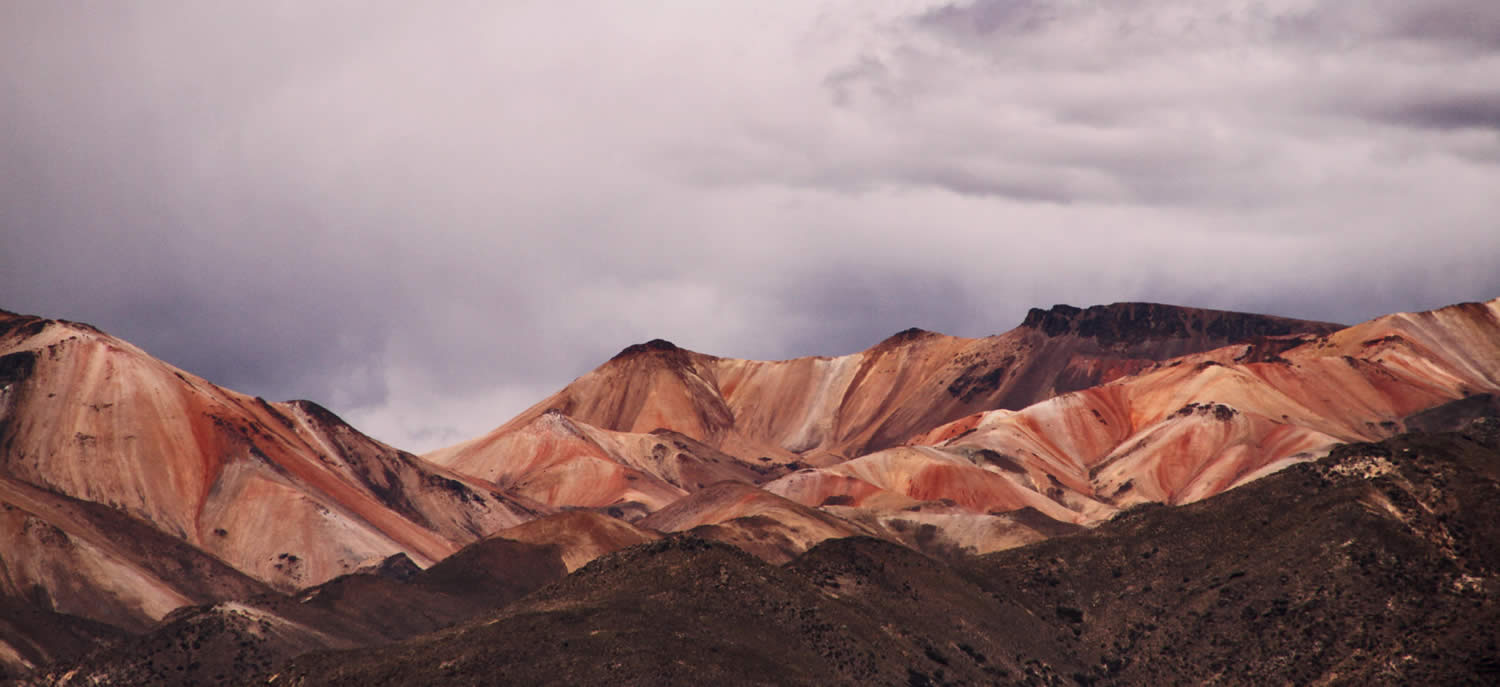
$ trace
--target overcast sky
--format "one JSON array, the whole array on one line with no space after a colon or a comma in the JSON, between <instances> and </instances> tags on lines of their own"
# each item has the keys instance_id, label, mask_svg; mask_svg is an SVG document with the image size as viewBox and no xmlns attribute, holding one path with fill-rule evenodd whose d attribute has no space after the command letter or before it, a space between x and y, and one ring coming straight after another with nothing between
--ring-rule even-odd
<instances>
[{"instance_id":1,"label":"overcast sky","mask_svg":"<svg viewBox=\"0 0 1500 687\"><path fill-rule=\"evenodd\" d=\"M0 2L0 308L90 322L217 383L272 399L314 398L376 437L414 451L434 448L487 431L633 342L659 337L714 355L761 358L854 352L910 325L974 337L1011 329L1031 306L1146 300L1341 321L1500 296L1500 8L1495 0L1085 0L644 2L162 2Z\"/></svg>"}]
</instances>

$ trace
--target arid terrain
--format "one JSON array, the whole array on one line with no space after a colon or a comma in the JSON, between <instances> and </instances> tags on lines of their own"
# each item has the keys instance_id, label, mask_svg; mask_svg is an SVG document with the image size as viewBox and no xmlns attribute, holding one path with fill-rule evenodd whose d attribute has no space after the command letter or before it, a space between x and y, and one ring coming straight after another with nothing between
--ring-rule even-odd
<instances>
[{"instance_id":1,"label":"arid terrain","mask_svg":"<svg viewBox=\"0 0 1500 687\"><path fill-rule=\"evenodd\" d=\"M1377 318L1354 326L1144 303L1034 309L1016 329L976 340L908 329L852 355L761 361L720 358L657 340L635 345L483 435L419 456L374 440L312 401L271 402L224 389L86 324L0 312L0 668L6 678L29 685L704 684L1493 684L1500 669L1500 299Z\"/></svg>"}]
</instances>

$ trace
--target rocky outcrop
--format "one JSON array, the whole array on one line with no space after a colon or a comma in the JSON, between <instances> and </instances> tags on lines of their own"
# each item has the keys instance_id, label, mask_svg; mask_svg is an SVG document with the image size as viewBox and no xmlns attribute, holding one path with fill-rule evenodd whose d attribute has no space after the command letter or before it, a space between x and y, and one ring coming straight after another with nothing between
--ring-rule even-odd
<instances>
[{"instance_id":1,"label":"rocky outcrop","mask_svg":"<svg viewBox=\"0 0 1500 687\"><path fill-rule=\"evenodd\" d=\"M1154 303L1130 302L1093 306L1083 309L1067 305L1057 305L1049 309L1031 308L1022 324L1023 328L1035 329L1053 337L1071 335L1093 340L1106 348L1128 349L1166 340L1197 340L1217 343L1216 347L1263 337L1273 337L1297 334L1328 334L1345 326L1263 315L1173 306Z\"/></svg>"},{"instance_id":2,"label":"rocky outcrop","mask_svg":"<svg viewBox=\"0 0 1500 687\"><path fill-rule=\"evenodd\" d=\"M1081 310L1061 305L1051 311L1034 311L1020 328L996 336L969 340L913 328L896 334L862 352L835 358L804 358L782 361L755 361L720 358L684 350L661 339L633 346L486 436L427 455L431 460L482 475L484 464L501 464L511 460L493 450L502 436L519 431L550 410L606 431L642 433L661 428L678 432L743 460L751 469L777 468L778 475L794 464L826 465L901 444L912 435L982 410L1021 408L1061 393L1088 387L1139 372L1155 362L1185 354L1218 348L1243 338L1328 333L1337 325L1151 304L1124 304Z\"/></svg>"},{"instance_id":3,"label":"rocky outcrop","mask_svg":"<svg viewBox=\"0 0 1500 687\"><path fill-rule=\"evenodd\" d=\"M156 359L128 343L85 325L7 314L0 317L0 504L5 508L0 534L7 542L0 572L0 597L130 631L144 630L180 606L248 597L254 584L291 589L317 584L402 552L427 566L484 535L546 512L365 436L311 402L272 403L224 389ZM35 662L18 649L15 656L0 653L0 660Z\"/></svg>"},{"instance_id":4,"label":"rocky outcrop","mask_svg":"<svg viewBox=\"0 0 1500 687\"><path fill-rule=\"evenodd\" d=\"M1500 370L1500 300L1486 304L1457 306L1427 313L1393 315L1319 337L1299 336L1301 343L1266 359L1250 354L1265 342L1253 341L1154 364L1134 376L1049 399L1018 411L994 410L964 418L912 437L909 447L882 450L833 465L793 472L764 487L806 506L828 508L853 521L886 521L891 513L917 508L931 526L945 528L931 536L980 553L1015 546L1025 534L991 518L1025 508L1068 525L1096 525L1122 510L1145 502L1190 503L1253 481L1298 462L1316 459L1338 442L1378 440L1406 427L1438 429L1484 413L1492 406Z\"/></svg>"},{"instance_id":5,"label":"rocky outcrop","mask_svg":"<svg viewBox=\"0 0 1500 687\"><path fill-rule=\"evenodd\" d=\"M977 340L908 329L862 352L835 358L752 361L711 357L659 340L635 345L485 436L419 458L367 438L313 402L269 403L214 386L87 326L9 315L0 316L0 517L0 660L21 671L111 638L120 644L87 660L79 679L215 682L266 671L298 653L407 638L507 602L569 570L579 573L492 620L506 625L503 640L473 627L447 633L442 646L362 657L341 677L463 675L473 656L499 656L508 678L594 679L593 666L554 656L534 675L504 657L542 654L536 642L561 636L586 651L636 651L599 633L638 619L639 601L687 604L680 619L702 619L715 600L741 602L736 577L813 585L780 600L840 618L833 626L771 605L747 605L817 648L778 683L1048 680L1174 682L1228 660L1209 644L1188 660L1141 668L1107 638L1127 637L1159 652L1214 630L1195 621L1163 634L1127 624L1090 639L1084 625L1097 614L1126 617L1097 586L1054 595L1061 573L1048 558L990 570L1031 598L1026 608L998 609L949 580L930 588L910 571L932 568L914 550L954 561L1131 520L1163 503L1188 506L1243 489L1322 455L1340 443L1377 441L1405 429L1448 429L1492 413L1500 390L1499 300L1393 315L1350 327L1147 304L1037 310L1014 331ZM1434 579L1469 591L1494 558L1449 522L1488 532L1436 497L1423 472L1363 491L1359 507L1394 518L1468 573ZM1318 469L1320 479L1380 480L1402 470L1390 452ZM745 665L708 660L681 674L699 679L729 665L738 677L766 667L737 634L711 646L752 660ZM959 608L1001 615L963 615L962 632L923 620ZM649 647L617 662L626 672L662 665ZM546 635L578 614L588 615L589 635ZM310 658L295 675L318 684L325 663ZM704 540L728 543L783 568L769 567ZM888 634L889 627L923 628L925 640ZM467 639L477 641L443 663L428 663ZM18 618L36 618L37 632L14 632ZM981 625L997 633L986 643L968 640ZM199 642L218 658L194 665ZM1267 507L1295 514L1307 499ZM754 627L754 618L737 616L726 628ZM638 553L612 551L661 538ZM1168 600L1146 594L1158 617ZM844 546L851 535L884 539ZM661 585L695 584L686 595ZM877 644L888 656L856 653ZM745 594L771 594L752 581Z\"/></svg>"}]
</instances>

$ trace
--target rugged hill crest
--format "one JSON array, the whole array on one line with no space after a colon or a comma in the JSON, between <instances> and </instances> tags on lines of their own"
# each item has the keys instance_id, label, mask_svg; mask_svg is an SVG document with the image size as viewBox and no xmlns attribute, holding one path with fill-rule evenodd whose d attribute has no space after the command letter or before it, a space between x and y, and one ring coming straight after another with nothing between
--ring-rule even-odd
<instances>
[{"instance_id":1,"label":"rugged hill crest","mask_svg":"<svg viewBox=\"0 0 1500 687\"><path fill-rule=\"evenodd\" d=\"M364 436L321 407L309 402L271 403L230 391L162 362L134 346L86 325L6 313L0 316L0 499L4 508L5 559L0 568L0 598L137 632L181 606L244 597L258 583L288 590L316 584L401 552L428 565L486 534L546 512Z\"/></svg>"},{"instance_id":2,"label":"rugged hill crest","mask_svg":"<svg viewBox=\"0 0 1500 687\"><path fill-rule=\"evenodd\" d=\"M779 361L720 359L657 340L636 344L489 434L430 454L425 460L370 439L313 402L271 403L223 389L88 326L11 314L0 315L0 663L27 671L104 642L125 642L94 656L90 675L158 676L160 671L129 657L175 646L185 679L212 681L213 673L189 670L193 653L149 628L157 623L228 651L256 628L275 627L257 660L261 668L313 648L353 646L429 630L479 611L488 603L406 581L471 580L474 566L493 567L513 555L532 585L625 546L660 538L698 537L732 544L766 561L802 560L803 553L858 534L961 563L967 553L1003 550L1092 527L1148 503L1192 504L1319 456L1341 442L1378 441L1405 428L1439 428L1486 415L1500 392L1500 299L1422 313L1399 313L1347 328L1280 318L1128 302L1085 309L1034 310L1017 330L976 340L913 329L895 334L866 352ZM1001 660L986 647L969 646L990 664L946 640L924 646L903 639L887 648L903 661L923 653L946 673L911 662L907 680L980 675L1003 664L1006 675L1051 678L1068 669L1097 680L1093 657L1039 648L1034 660ZM851 654L834 675L902 676L897 663L862 662ZM817 583L834 600L889 581ZM978 673L951 662L968 655ZM129 662L130 671L111 674L108 666Z\"/></svg>"},{"instance_id":3,"label":"rugged hill crest","mask_svg":"<svg viewBox=\"0 0 1500 687\"><path fill-rule=\"evenodd\" d=\"M910 528L937 528L942 547L983 551L1014 545L1046 529L1023 526L1004 514L1025 509L1067 525L1092 525L1131 505L1149 501L1188 503L1319 455L1338 442L1378 439L1400 430L1407 415L1471 394L1495 391L1500 332L1493 302L1383 318L1350 328L1271 317L1141 303L1034 311L1020 329L987 339L960 339L915 329L901 332L860 353L838 357L745 362L697 354L660 341L634 346L497 431L429 457L469 474L503 465L526 474L517 457L542 454L502 449L529 430L516 423L571 408L602 423L588 426L593 437L613 436L612 426L665 425L692 437L704 414L693 398L706 399L719 421L699 438L769 479L764 488L809 507L824 509L901 541ZM1025 392L1044 397L1020 410L1007 409L1003 401ZM831 453L829 446L885 446L854 457ZM940 422L968 402L990 410ZM627 451L610 458L622 467L643 465ZM620 416L598 413L604 407L630 409ZM921 517L880 515L911 508ZM1161 352L1184 352L1185 356L1151 359ZM601 505L551 500L553 505Z\"/></svg>"},{"instance_id":4,"label":"rugged hill crest","mask_svg":"<svg viewBox=\"0 0 1500 687\"><path fill-rule=\"evenodd\" d=\"M493 448L546 412L556 411L604 431L642 433L665 427L741 459L754 469L800 464L827 465L900 444L915 434L983 409L1020 408L1056 394L1090 386L1139 371L1160 360L1235 343L1242 335L1259 337L1294 332L1315 335L1335 331L1337 325L1152 304L1119 304L1082 310L1059 306L1051 311L1034 311L1027 324L1007 333L981 339L966 339L915 329L897 333L865 351L840 357L763 361L726 359L688 351L660 339L635 345L486 436L429 454L428 459L476 474L512 460Z\"/></svg>"},{"instance_id":5,"label":"rugged hill crest","mask_svg":"<svg viewBox=\"0 0 1500 687\"><path fill-rule=\"evenodd\" d=\"M1048 336L1074 335L1095 340L1104 347L1126 348L1154 341L1202 337L1230 343L1264 337L1328 333L1344 326L1327 323L1316 323L1272 316L1140 302L1126 302L1082 308L1061 304L1048 309L1031 308L1020 327L1040 330Z\"/></svg>"}]
</instances>

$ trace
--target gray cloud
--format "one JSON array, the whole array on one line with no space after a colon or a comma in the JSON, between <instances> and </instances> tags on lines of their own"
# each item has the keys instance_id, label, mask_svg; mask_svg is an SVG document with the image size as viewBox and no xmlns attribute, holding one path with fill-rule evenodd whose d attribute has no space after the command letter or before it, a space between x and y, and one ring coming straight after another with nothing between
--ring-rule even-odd
<instances>
[{"instance_id":1,"label":"gray cloud","mask_svg":"<svg viewBox=\"0 0 1500 687\"><path fill-rule=\"evenodd\" d=\"M251 394L319 399L380 438L425 449L484 431L632 343L659 336L707 353L764 358L852 352L911 325L974 337L1014 327L1029 306L1152 300L1346 321L1500 295L1496 115L1499 13L1484 0L1259 2L981 0L883 5L833 0L821 2L615 4L595 3L199 3L102 6L15 2L0 16L0 307L92 322L192 371Z\"/></svg>"},{"instance_id":2,"label":"gray cloud","mask_svg":"<svg viewBox=\"0 0 1500 687\"><path fill-rule=\"evenodd\" d=\"M805 320L775 334L787 349L810 355L838 356L866 348L898 331L891 328L891 323L904 322L902 328L917 327L934 331L959 332L981 331L995 318L983 312L962 275L944 274L941 265L914 265L907 270L878 273L863 272L859 265L835 263L823 269L789 281L781 286L778 300L786 311L805 313Z\"/></svg>"},{"instance_id":3,"label":"gray cloud","mask_svg":"<svg viewBox=\"0 0 1500 687\"><path fill-rule=\"evenodd\" d=\"M1403 103L1385 113L1389 121L1416 127L1446 130L1461 129L1479 129L1500 130L1500 86L1494 92L1482 93L1456 94L1413 102Z\"/></svg>"},{"instance_id":4,"label":"gray cloud","mask_svg":"<svg viewBox=\"0 0 1500 687\"><path fill-rule=\"evenodd\" d=\"M1279 33L1287 39L1338 49L1347 49L1373 45L1398 51L1402 46L1391 43L1408 43L1482 56L1500 47L1500 8L1491 3L1462 0L1431 0L1417 4L1398 0L1326 0L1283 13L1277 17ZM1407 52L1402 58L1422 57L1420 53Z\"/></svg>"}]
</instances>

